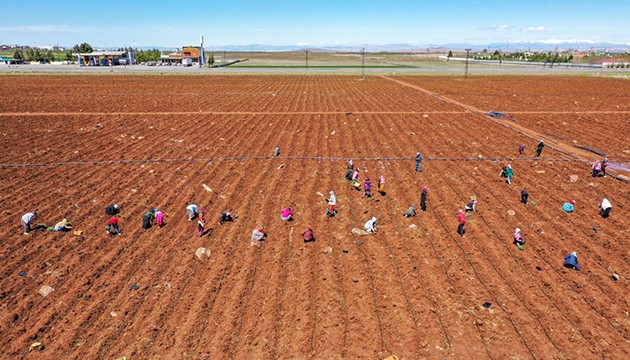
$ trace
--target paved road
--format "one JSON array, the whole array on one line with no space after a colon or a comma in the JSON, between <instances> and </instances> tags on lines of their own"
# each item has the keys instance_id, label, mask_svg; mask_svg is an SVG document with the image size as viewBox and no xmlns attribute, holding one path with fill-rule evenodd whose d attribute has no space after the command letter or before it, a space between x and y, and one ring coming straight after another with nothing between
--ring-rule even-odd
<instances>
[{"instance_id":1,"label":"paved road","mask_svg":"<svg viewBox=\"0 0 630 360\"><path fill-rule=\"evenodd\" d=\"M213 68L185 67L164 67L139 65L106 67L80 67L76 65L53 65L49 64L9 65L1 64L0 73L4 74L11 73L62 73L103 74L219 74L352 74L361 75L361 68L243 68L235 67ZM469 75L516 74L575 74L612 75L616 74L630 77L630 72L618 69L602 69L545 67L529 66L471 64L469 68ZM464 75L464 64L456 63L420 63L417 67L409 68L365 68L366 75L395 75L399 74L408 75L418 74L445 75Z\"/></svg>"}]
</instances>

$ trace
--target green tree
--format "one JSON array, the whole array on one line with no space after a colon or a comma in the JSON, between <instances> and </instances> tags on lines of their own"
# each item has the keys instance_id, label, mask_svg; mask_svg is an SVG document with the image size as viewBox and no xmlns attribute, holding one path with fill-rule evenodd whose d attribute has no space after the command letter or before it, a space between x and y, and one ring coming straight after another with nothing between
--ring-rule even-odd
<instances>
[{"instance_id":1,"label":"green tree","mask_svg":"<svg viewBox=\"0 0 630 360\"><path fill-rule=\"evenodd\" d=\"M93 52L93 50L92 46L88 43L81 43L83 44L78 45L80 44L75 45L72 50L75 53L89 53Z\"/></svg>"},{"instance_id":2,"label":"green tree","mask_svg":"<svg viewBox=\"0 0 630 360\"><path fill-rule=\"evenodd\" d=\"M13 59L17 60L21 60L23 59L23 55L19 49L16 49L13 55Z\"/></svg>"},{"instance_id":3,"label":"green tree","mask_svg":"<svg viewBox=\"0 0 630 360\"><path fill-rule=\"evenodd\" d=\"M39 49L36 49L33 56L33 60L38 62L43 60L43 58L42 54Z\"/></svg>"},{"instance_id":4,"label":"green tree","mask_svg":"<svg viewBox=\"0 0 630 360\"><path fill-rule=\"evenodd\" d=\"M448 58L449 58L453 57L453 53L452 50L449 50L447 57Z\"/></svg>"},{"instance_id":5,"label":"green tree","mask_svg":"<svg viewBox=\"0 0 630 360\"><path fill-rule=\"evenodd\" d=\"M66 61L70 61L75 60L75 58L72 54L72 51L67 51L65 54L65 59Z\"/></svg>"}]
</instances>

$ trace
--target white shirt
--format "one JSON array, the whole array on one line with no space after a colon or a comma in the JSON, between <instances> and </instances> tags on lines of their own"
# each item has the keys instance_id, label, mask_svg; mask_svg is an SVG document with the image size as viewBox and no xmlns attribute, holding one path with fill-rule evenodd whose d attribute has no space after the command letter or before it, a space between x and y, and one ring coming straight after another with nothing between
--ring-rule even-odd
<instances>
[{"instance_id":1,"label":"white shirt","mask_svg":"<svg viewBox=\"0 0 630 360\"><path fill-rule=\"evenodd\" d=\"M336 198L334 194L331 194L329 198L328 203L329 205L333 205L336 206Z\"/></svg>"},{"instance_id":2,"label":"white shirt","mask_svg":"<svg viewBox=\"0 0 630 360\"><path fill-rule=\"evenodd\" d=\"M605 209L612 208L612 206L610 202L609 202L607 198L602 199L601 208L605 210Z\"/></svg>"},{"instance_id":3,"label":"white shirt","mask_svg":"<svg viewBox=\"0 0 630 360\"><path fill-rule=\"evenodd\" d=\"M197 212L198 207L196 206L198 205L193 204L189 205L186 209L192 211L193 213Z\"/></svg>"},{"instance_id":4,"label":"white shirt","mask_svg":"<svg viewBox=\"0 0 630 360\"><path fill-rule=\"evenodd\" d=\"M364 228L365 231L370 232L376 232L376 223L377 219L376 218L372 218L372 219L365 223Z\"/></svg>"},{"instance_id":5,"label":"white shirt","mask_svg":"<svg viewBox=\"0 0 630 360\"><path fill-rule=\"evenodd\" d=\"M35 214L31 212L32 213L27 213L21 218L22 222L29 224L30 224L35 215Z\"/></svg>"}]
</instances>

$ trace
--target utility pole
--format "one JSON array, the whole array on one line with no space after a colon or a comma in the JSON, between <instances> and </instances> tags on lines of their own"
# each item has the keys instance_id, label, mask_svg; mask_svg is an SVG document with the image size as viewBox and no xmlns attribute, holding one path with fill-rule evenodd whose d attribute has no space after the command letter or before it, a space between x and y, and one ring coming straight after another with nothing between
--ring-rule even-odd
<instances>
[{"instance_id":1,"label":"utility pole","mask_svg":"<svg viewBox=\"0 0 630 360\"><path fill-rule=\"evenodd\" d=\"M205 63L205 56L204 51L205 53L204 46L204 39L203 35L200 35L200 41L199 58L198 60L200 69Z\"/></svg>"},{"instance_id":2,"label":"utility pole","mask_svg":"<svg viewBox=\"0 0 630 360\"><path fill-rule=\"evenodd\" d=\"M308 56L309 50L305 50L305 60L306 68L308 68Z\"/></svg>"},{"instance_id":3,"label":"utility pole","mask_svg":"<svg viewBox=\"0 0 630 360\"><path fill-rule=\"evenodd\" d=\"M366 47L362 48L362 80L366 79L365 78L365 51Z\"/></svg>"},{"instance_id":4,"label":"utility pole","mask_svg":"<svg viewBox=\"0 0 630 360\"><path fill-rule=\"evenodd\" d=\"M465 78L469 77L468 76L469 57L469 53L471 50L470 48L466 48L468 49L465 49L466 53L465 71Z\"/></svg>"}]
</instances>

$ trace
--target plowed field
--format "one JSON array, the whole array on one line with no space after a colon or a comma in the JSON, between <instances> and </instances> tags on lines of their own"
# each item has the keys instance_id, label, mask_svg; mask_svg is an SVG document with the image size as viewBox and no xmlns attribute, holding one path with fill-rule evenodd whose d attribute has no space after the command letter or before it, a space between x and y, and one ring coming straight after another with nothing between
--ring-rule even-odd
<instances>
[{"instance_id":1,"label":"plowed field","mask_svg":"<svg viewBox=\"0 0 630 360\"><path fill-rule=\"evenodd\" d=\"M629 184L609 177L591 178L589 164L600 156L572 148L579 144L605 152L617 170L629 167L630 92L627 80L574 77L398 77L306 76L33 76L0 76L0 244L0 358L153 359L381 359L393 354L402 359L626 358L630 352ZM343 177L350 158L375 183L380 174L386 178L387 194L364 199ZM35 207L48 227L66 217L82 235L37 230L23 236L19 218ZM208 209L208 233L198 238L194 223L187 220L184 207L194 201ZM456 214L474 194L479 199L478 211L469 218L464 239L457 234ZM121 204L121 236L110 236L104 230L108 218L103 209L113 203ZM141 229L142 214L154 206L167 213L165 228ZM421 187L429 187L428 210L413 218L401 217L411 202L418 207ZM378 233L356 238L349 231L377 215ZM479 114L493 109L516 116L519 129ZM339 216L327 220L324 199L332 189L337 195ZM269 236L261 247L250 247L251 230L264 223ZM577 251L582 272L562 267L565 254ZM239 217L234 223L218 224L218 214L229 206ZM604 196L614 205L609 219L598 217L598 206ZM498 176L502 166L511 163L515 173L511 186ZM514 228L520 227L527 243L522 251L512 244ZM287 205L296 212L294 222L281 222L279 213ZM539 137L548 144L541 158L531 157ZM413 171L416 150L424 154L423 173ZM563 213L560 206L573 198L577 201L575 213ZM303 244L301 235L310 226L317 241ZM198 247L208 247L211 256L200 260L194 256ZM518 203L523 186L530 192L530 204ZM44 284L56 289L45 298L37 292ZM282 147L279 158L271 156L274 145ZM518 144L526 144L526 153L518 155ZM44 346L29 351L35 341Z\"/></svg>"}]
</instances>

